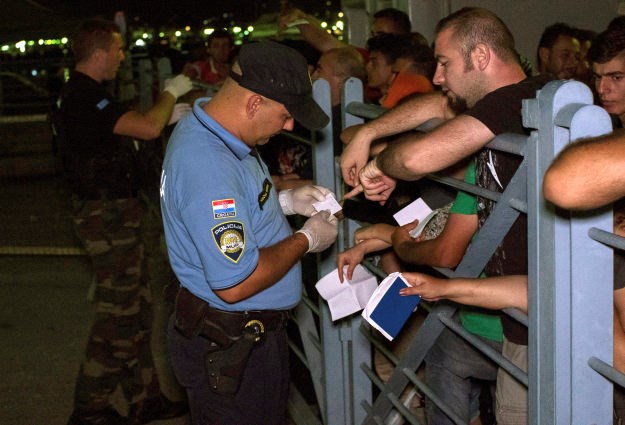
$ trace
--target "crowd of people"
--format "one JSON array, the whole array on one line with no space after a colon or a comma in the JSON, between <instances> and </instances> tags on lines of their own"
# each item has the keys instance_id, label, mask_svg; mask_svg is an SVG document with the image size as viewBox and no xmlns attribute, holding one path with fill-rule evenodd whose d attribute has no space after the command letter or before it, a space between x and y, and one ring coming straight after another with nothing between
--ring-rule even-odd
<instances>
[{"instance_id":1,"label":"crowd of people","mask_svg":"<svg viewBox=\"0 0 625 425\"><path fill-rule=\"evenodd\" d=\"M278 19L282 29L296 27L308 47L299 51L285 43L263 41L236 47L228 31L215 31L208 39L204 55L188 62L177 76L170 78L150 110L139 112L116 99L104 85L117 77L125 53L121 30L112 22L96 19L84 21L71 42L76 66L64 88L53 120L59 139L59 151L73 195L75 229L93 263L96 315L76 384L75 407L68 424L138 424L190 414L192 424L285 424L289 381L286 322L302 296L302 257L331 247L337 236L337 218L312 204L338 195L314 183L310 148L279 135L283 131L314 131L325 127L330 119L312 99L311 78L329 81L335 156L339 156L343 181L351 189L341 196L345 216L369 223L355 232L353 245L337 256L338 273L342 282L366 256L375 256L386 273L401 271L411 286L400 293L433 301L448 299L459 304L457 319L464 328L523 370L527 370L527 328L497 310L514 307L527 312L527 221L520 215L477 279L447 279L434 274L429 267L455 268L495 207L494 201L462 192L440 194L419 179L436 171L492 191L503 192L522 161L517 156L485 148L495 136L506 133L529 134L521 120L521 103L553 79L576 79L590 86L618 129L625 121L625 23L618 17L600 34L559 23L547 27L537 43L535 70L515 49L514 36L498 16L485 8L465 7L438 21L433 41L412 30L407 14L396 9L382 9L373 15L371 37L363 49L335 39L304 11L290 7ZM443 331L425 359L424 382L467 423L528 424L527 388L448 329ZM590 209L614 202L615 233L625 235L624 133L617 130L611 135L572 144L557 157L544 179L545 198L564 209ZM171 366L187 397L172 401L161 389L151 355L152 303L149 269L142 229L146 226L145 185L155 191L176 295L167 329ZM382 106L386 113L361 125L342 129L340 115L342 87L350 76L362 80L367 101ZM614 366L625 372L625 257L615 251L614 308ZM391 215L418 197L442 211L423 237L410 235L418 223L393 226ZM168 136L159 182L136 179L136 158L142 154L140 146L162 139L164 131ZM430 425L454 423L445 412L426 397L425 412ZM110 395L121 386L127 401L127 413L113 409ZM484 381L493 389L491 419L484 415ZM622 419L625 408L620 392L615 391L615 416ZM428 133L414 130L434 118L442 122ZM302 216L300 220L286 220L288 215Z\"/></svg>"}]
</instances>

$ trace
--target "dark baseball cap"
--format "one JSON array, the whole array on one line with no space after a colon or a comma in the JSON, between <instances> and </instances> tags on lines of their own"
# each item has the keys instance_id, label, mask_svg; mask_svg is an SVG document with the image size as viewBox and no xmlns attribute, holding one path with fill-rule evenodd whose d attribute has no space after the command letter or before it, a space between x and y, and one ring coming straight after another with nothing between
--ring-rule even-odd
<instances>
[{"instance_id":1,"label":"dark baseball cap","mask_svg":"<svg viewBox=\"0 0 625 425\"><path fill-rule=\"evenodd\" d=\"M244 44L239 51L238 60L241 70L241 75L231 71L230 76L241 86L263 96L283 104L294 119L310 130L316 130L324 127L329 123L329 118L314 100L312 96L312 83L309 75L306 58L294 49L276 42L266 41Z\"/></svg>"}]
</instances>

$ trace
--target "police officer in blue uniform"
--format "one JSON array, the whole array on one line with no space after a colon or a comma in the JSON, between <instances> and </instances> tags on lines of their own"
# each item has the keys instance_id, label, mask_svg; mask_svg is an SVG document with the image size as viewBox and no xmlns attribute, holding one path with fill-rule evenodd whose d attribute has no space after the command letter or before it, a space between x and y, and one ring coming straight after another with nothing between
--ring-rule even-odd
<instances>
[{"instance_id":1,"label":"police officer in blue uniform","mask_svg":"<svg viewBox=\"0 0 625 425\"><path fill-rule=\"evenodd\" d=\"M267 143L270 137L283 130L292 131L295 119L311 130L323 128L329 119L314 101L306 60L295 50L275 42L260 42L243 46L228 78L213 99L197 99L192 113L180 121L171 137L165 157L161 179L161 203L169 260L182 286L177 298L176 310L170 322L168 341L175 374L188 394L192 424L285 424L289 381L287 334L285 330L289 310L300 302L302 287L299 259L308 252L319 252L330 246L337 236L337 219L326 211L317 212L312 204L333 195L327 188L311 185L276 193L267 167L256 152L256 146ZM298 214L311 217L293 234L284 214Z\"/></svg>"}]
</instances>

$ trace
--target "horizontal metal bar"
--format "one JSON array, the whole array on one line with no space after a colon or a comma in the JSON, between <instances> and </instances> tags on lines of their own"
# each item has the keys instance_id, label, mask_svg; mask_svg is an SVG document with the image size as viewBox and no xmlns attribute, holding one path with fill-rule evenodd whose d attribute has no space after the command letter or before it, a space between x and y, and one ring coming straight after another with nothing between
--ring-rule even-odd
<instances>
[{"instance_id":1,"label":"horizontal metal bar","mask_svg":"<svg viewBox=\"0 0 625 425\"><path fill-rule=\"evenodd\" d=\"M370 260L366 259L364 259L361 263L364 267L380 278L383 279L387 277L388 275L381 269L373 264Z\"/></svg>"},{"instance_id":2,"label":"horizontal metal bar","mask_svg":"<svg viewBox=\"0 0 625 425\"><path fill-rule=\"evenodd\" d=\"M594 370L606 378L615 383L625 388L625 375L621 373L607 363L595 357L590 357L588 361L588 365Z\"/></svg>"},{"instance_id":3,"label":"horizontal metal bar","mask_svg":"<svg viewBox=\"0 0 625 425\"><path fill-rule=\"evenodd\" d=\"M588 234L590 238L594 240L602 243L611 247L616 248L621 250L625 250L625 238L604 230L593 227L589 229Z\"/></svg>"},{"instance_id":4,"label":"horizontal metal bar","mask_svg":"<svg viewBox=\"0 0 625 425\"><path fill-rule=\"evenodd\" d=\"M414 415L412 411L407 408L403 403L397 396L397 395L393 393L387 394L387 398L399 413L400 411L402 418L406 420L413 425L422 425ZM391 415L394 413L392 411Z\"/></svg>"},{"instance_id":5,"label":"horizontal metal bar","mask_svg":"<svg viewBox=\"0 0 625 425\"><path fill-rule=\"evenodd\" d=\"M515 308L509 308L501 310L517 321L527 327L529 323L527 314L526 314L519 310Z\"/></svg>"},{"instance_id":6,"label":"horizontal metal bar","mask_svg":"<svg viewBox=\"0 0 625 425\"><path fill-rule=\"evenodd\" d=\"M420 380L414 372L406 368L402 369L402 371L407 378L431 401L449 417L452 421L458 425L466 425L466 422L461 419L455 412L451 410L447 404L428 386L424 382Z\"/></svg>"},{"instance_id":7,"label":"horizontal metal bar","mask_svg":"<svg viewBox=\"0 0 625 425\"><path fill-rule=\"evenodd\" d=\"M509 205L514 209L521 213L526 214L527 214L527 202L524 201L516 198L512 198L509 202Z\"/></svg>"},{"instance_id":8,"label":"horizontal metal bar","mask_svg":"<svg viewBox=\"0 0 625 425\"><path fill-rule=\"evenodd\" d=\"M367 364L363 363L362 362L360 368L371 381L379 390L382 390L385 384L380 378L375 371L372 370Z\"/></svg>"},{"instance_id":9,"label":"horizontal metal bar","mask_svg":"<svg viewBox=\"0 0 625 425\"><path fill-rule=\"evenodd\" d=\"M296 344L289 339L287 342L291 350L300 360L308 370L310 370L310 366L307 359L305 354L300 349Z\"/></svg>"},{"instance_id":10,"label":"horizontal metal bar","mask_svg":"<svg viewBox=\"0 0 625 425\"><path fill-rule=\"evenodd\" d=\"M523 313L521 310L514 308L504 308L502 311L524 326L528 326L529 322L529 319L527 318L527 314Z\"/></svg>"},{"instance_id":11,"label":"horizontal metal bar","mask_svg":"<svg viewBox=\"0 0 625 425\"><path fill-rule=\"evenodd\" d=\"M375 348L382 353L395 367L399 361L399 357L391 350L380 340L369 333L367 336L367 338L371 344L375 346Z\"/></svg>"},{"instance_id":12,"label":"horizontal metal bar","mask_svg":"<svg viewBox=\"0 0 625 425\"><path fill-rule=\"evenodd\" d=\"M29 114L27 115L14 115L0 116L0 124L24 123L41 122L47 122L47 114Z\"/></svg>"},{"instance_id":13,"label":"horizontal metal bar","mask_svg":"<svg viewBox=\"0 0 625 425\"><path fill-rule=\"evenodd\" d=\"M492 141L487 144L487 147L493 149L504 152L515 154L520 156L524 156L527 143L528 137L523 135L509 133L505 133L497 136Z\"/></svg>"},{"instance_id":14,"label":"horizontal metal bar","mask_svg":"<svg viewBox=\"0 0 625 425\"><path fill-rule=\"evenodd\" d=\"M375 119L382 115L386 110L380 106L376 105L359 102L350 102L345 108L348 113L362 118L371 119Z\"/></svg>"},{"instance_id":15,"label":"horizontal metal bar","mask_svg":"<svg viewBox=\"0 0 625 425\"><path fill-rule=\"evenodd\" d=\"M280 135L281 135L299 142L312 146L314 145L314 141L312 139L303 137L296 134L292 132L284 131L280 131Z\"/></svg>"},{"instance_id":16,"label":"horizontal metal bar","mask_svg":"<svg viewBox=\"0 0 625 425\"><path fill-rule=\"evenodd\" d=\"M426 178L466 192L478 196L494 201L498 201L502 194L499 192L491 191L487 189L479 187L475 185L467 183L451 177L447 177L434 174L428 174Z\"/></svg>"},{"instance_id":17,"label":"horizontal metal bar","mask_svg":"<svg viewBox=\"0 0 625 425\"><path fill-rule=\"evenodd\" d=\"M320 316L320 313L318 305L313 302L308 296L303 296L302 299L303 302L317 317Z\"/></svg>"},{"instance_id":18,"label":"horizontal metal bar","mask_svg":"<svg viewBox=\"0 0 625 425\"><path fill-rule=\"evenodd\" d=\"M494 362L503 368L516 379L525 386L528 386L528 374L522 370L482 341L475 335L469 332L452 319L446 316L439 314L438 316L440 321L442 322L451 330L467 341Z\"/></svg>"}]
</instances>

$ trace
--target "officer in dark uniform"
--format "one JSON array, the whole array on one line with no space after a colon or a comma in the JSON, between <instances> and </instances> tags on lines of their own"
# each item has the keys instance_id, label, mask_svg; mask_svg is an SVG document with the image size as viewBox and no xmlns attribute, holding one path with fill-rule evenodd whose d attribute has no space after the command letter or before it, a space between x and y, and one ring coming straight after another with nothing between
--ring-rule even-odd
<instances>
[{"instance_id":1,"label":"officer in dark uniform","mask_svg":"<svg viewBox=\"0 0 625 425\"><path fill-rule=\"evenodd\" d=\"M151 296L143 244L139 234L143 213L132 174L133 138L149 141L158 137L171 118L177 99L191 89L191 82L186 76L177 76L167 83L164 91L148 112L140 113L129 109L115 100L101 83L114 79L124 56L122 35L115 23L103 20L87 20L79 27L72 44L76 66L61 94L57 123L60 136L59 150L73 196L75 229L92 261L95 277L95 318L75 388L75 407L68 424L137 424L186 414L186 402L172 402L161 394L152 359L150 344L152 320ZM111 405L110 396L120 385L129 403L129 417L121 416Z\"/></svg>"}]
</instances>

